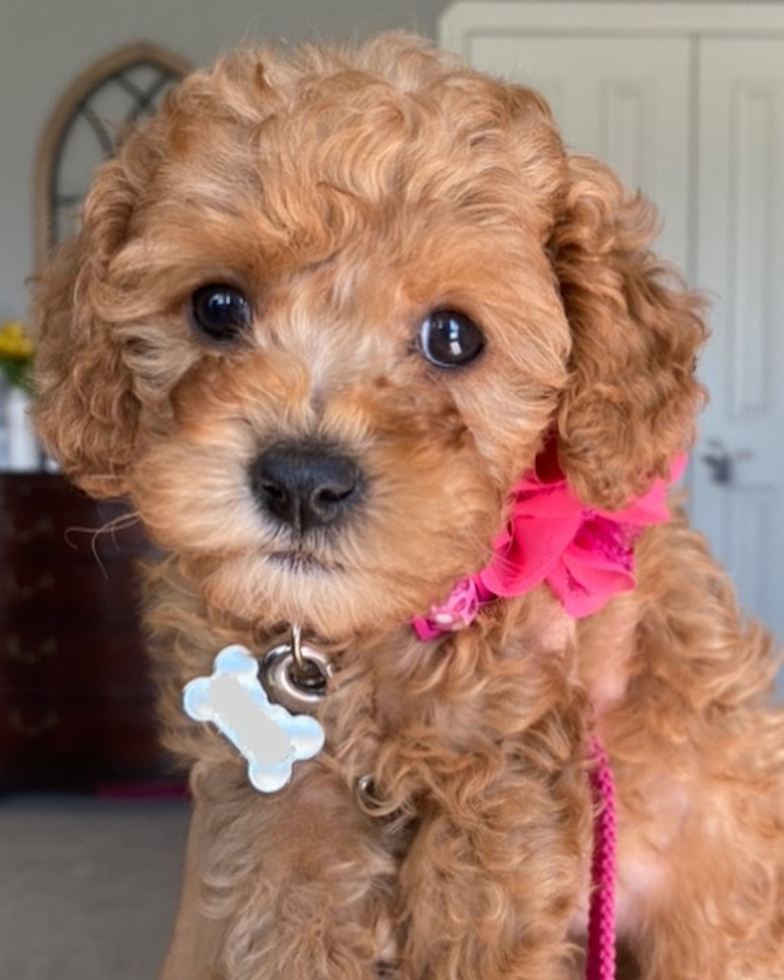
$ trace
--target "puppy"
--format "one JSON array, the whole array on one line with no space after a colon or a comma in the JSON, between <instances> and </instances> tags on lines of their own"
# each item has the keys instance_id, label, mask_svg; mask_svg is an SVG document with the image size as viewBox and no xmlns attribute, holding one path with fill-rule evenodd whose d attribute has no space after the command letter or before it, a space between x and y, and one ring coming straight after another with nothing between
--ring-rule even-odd
<instances>
[{"instance_id":1,"label":"puppy","mask_svg":"<svg viewBox=\"0 0 784 980\"><path fill-rule=\"evenodd\" d=\"M164 557L146 572L146 622L160 688L163 738L189 767L194 810L182 902L164 972L165 980L369 980L561 980L582 977L590 895L602 884L590 870L600 816L612 817L613 802L592 791L605 751L617 789L616 920L618 975L653 980L771 980L784 977L784 717L766 704L775 668L763 630L742 623L730 585L665 493L682 468L703 394L693 370L705 334L700 303L649 251L656 224L650 207L595 160L567 154L546 104L534 91L486 78L413 38L389 34L354 49L239 50L174 89L161 112L100 169L84 209L82 230L54 258L37 285L39 432L72 480L96 498L126 495ZM185 714L182 688L209 676L217 653L240 644L260 664L266 699L321 725L324 745L261 792L249 778L241 738Z\"/></svg>"}]
</instances>

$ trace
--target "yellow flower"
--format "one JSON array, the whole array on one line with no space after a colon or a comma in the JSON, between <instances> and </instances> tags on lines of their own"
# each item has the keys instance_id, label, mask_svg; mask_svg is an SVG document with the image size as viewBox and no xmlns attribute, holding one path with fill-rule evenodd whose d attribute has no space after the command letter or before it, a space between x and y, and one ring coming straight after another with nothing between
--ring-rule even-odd
<instances>
[{"instance_id":1,"label":"yellow flower","mask_svg":"<svg viewBox=\"0 0 784 980\"><path fill-rule=\"evenodd\" d=\"M4 357L19 361L27 361L32 358L34 351L34 345L22 324L18 321L8 321L0 327L0 357Z\"/></svg>"},{"instance_id":2,"label":"yellow flower","mask_svg":"<svg viewBox=\"0 0 784 980\"><path fill-rule=\"evenodd\" d=\"M7 383L31 390L30 369L35 350L33 342L22 324L18 321L12 320L0 325L0 380L4 376Z\"/></svg>"}]
</instances>

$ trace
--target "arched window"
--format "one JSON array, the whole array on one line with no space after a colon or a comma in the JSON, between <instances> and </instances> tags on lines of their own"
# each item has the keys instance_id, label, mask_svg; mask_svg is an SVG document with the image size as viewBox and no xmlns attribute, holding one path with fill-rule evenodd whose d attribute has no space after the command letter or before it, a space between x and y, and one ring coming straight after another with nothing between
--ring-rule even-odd
<instances>
[{"instance_id":1,"label":"arched window","mask_svg":"<svg viewBox=\"0 0 784 980\"><path fill-rule=\"evenodd\" d=\"M96 167L113 153L127 128L155 112L168 88L191 69L185 60L153 45L138 43L121 49L96 62L71 85L55 108L44 133L39 150L36 183L36 235L37 267L41 267L57 244L76 230L81 202L86 194Z\"/></svg>"}]
</instances>

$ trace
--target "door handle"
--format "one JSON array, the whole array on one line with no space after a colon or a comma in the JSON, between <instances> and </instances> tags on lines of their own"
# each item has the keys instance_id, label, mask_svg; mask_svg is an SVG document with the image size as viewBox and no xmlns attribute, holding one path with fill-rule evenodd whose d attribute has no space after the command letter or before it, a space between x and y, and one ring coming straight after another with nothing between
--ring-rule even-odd
<instances>
[{"instance_id":1,"label":"door handle","mask_svg":"<svg viewBox=\"0 0 784 980\"><path fill-rule=\"evenodd\" d=\"M717 439L712 439L707 442L708 451L700 458L708 467L711 473L711 480L718 485L728 485L733 483L735 474L735 464L739 460L751 457L752 453L748 450L740 450L733 453L729 452L721 441Z\"/></svg>"}]
</instances>

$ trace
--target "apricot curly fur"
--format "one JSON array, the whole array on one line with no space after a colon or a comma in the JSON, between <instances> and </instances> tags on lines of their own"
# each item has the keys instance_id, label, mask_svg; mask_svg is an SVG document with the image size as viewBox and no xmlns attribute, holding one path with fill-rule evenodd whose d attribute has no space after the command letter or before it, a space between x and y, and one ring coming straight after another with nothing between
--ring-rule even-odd
<instances>
[{"instance_id":1,"label":"apricot curly fur","mask_svg":"<svg viewBox=\"0 0 784 980\"><path fill-rule=\"evenodd\" d=\"M653 980L784 980L784 717L767 703L775 667L766 633L742 620L731 586L676 507L671 523L646 531L637 548L637 588L575 625L545 587L486 608L470 629L422 644L408 624L484 564L504 519L508 491L554 431L571 488L589 505L616 509L668 472L672 457L690 446L703 393L693 371L705 336L701 302L654 255L655 214L597 161L567 154L545 102L535 92L485 77L410 36L386 35L357 48L241 49L175 87L157 117L133 135L95 177L79 234L56 255L36 286L38 431L73 480L97 497L126 494L163 555L146 569L145 618L160 696L162 739L190 770L194 813L180 910L163 980L576 980L583 972L593 818L587 736L598 731L612 761L619 793L619 977ZM261 655L294 621L319 640L335 668L319 716L326 732L326 749L271 798L251 789L243 761L218 733L183 716L182 685L209 670L219 648L240 641ZM302 533L266 512L249 475L265 451L304 443L347 456L362 475L360 502L336 525ZM486 344L475 362L447 371L425 359L418 327L433 309L457 309L479 324ZM232 342L212 342L193 324L191 296L209 282L241 290L252 312L243 334Z\"/></svg>"}]
</instances>

